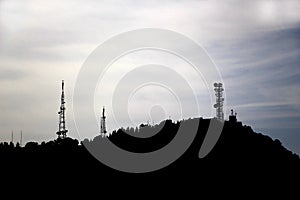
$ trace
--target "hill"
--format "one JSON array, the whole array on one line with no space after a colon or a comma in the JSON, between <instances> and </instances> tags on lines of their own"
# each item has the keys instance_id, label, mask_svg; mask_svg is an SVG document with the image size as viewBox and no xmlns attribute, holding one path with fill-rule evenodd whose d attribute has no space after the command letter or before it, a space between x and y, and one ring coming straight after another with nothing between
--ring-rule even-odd
<instances>
[{"instance_id":1,"label":"hill","mask_svg":"<svg viewBox=\"0 0 300 200\"><path fill-rule=\"evenodd\" d=\"M243 125L238 122L225 122L223 130L219 139L212 151L205 158L199 159L198 154L209 125L211 119L196 118L177 122L166 120L155 126L142 125L139 129L130 128L126 129L122 128L113 132L109 139L113 143L118 146L129 151L142 153L154 151L161 148L172 141L180 125L195 122L199 123L199 127L195 138L191 145L183 155L177 160L168 166L162 169L153 172L141 174L132 174L118 171L110 168L101 163L90 154L84 145L86 145L90 148L98 145L102 138L101 136L96 136L92 141L86 140L80 143L76 140L71 138L59 139L39 144L35 142L29 142L24 147L16 146L6 143L0 143L0 171L7 171L9 175L14 171L21 171L32 176L39 176L43 174L54 174L53 179L58 174L64 174L65 177L80 177L85 179L89 179L107 181L112 178L122 180L132 180L145 182L152 181L163 176L165 180L172 180L180 178L194 180L207 180L212 178L225 179L236 179L243 182L250 180L265 180L261 177L295 179L300 178L299 173L300 161L299 156L295 154L283 147L279 140L275 140L260 133L255 133L251 127Z\"/></svg>"}]
</instances>

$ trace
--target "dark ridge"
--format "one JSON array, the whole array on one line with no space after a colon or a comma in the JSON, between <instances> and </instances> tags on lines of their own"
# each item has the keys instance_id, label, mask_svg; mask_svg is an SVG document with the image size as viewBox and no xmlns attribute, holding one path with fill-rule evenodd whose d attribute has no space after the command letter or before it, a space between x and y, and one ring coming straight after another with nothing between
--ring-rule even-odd
<instances>
[{"instance_id":1,"label":"dark ridge","mask_svg":"<svg viewBox=\"0 0 300 200\"><path fill-rule=\"evenodd\" d=\"M217 144L210 154L207 156L207 160L213 160L217 161L226 160L233 162L255 162L253 163L262 162L272 162L295 161L299 161L299 156L293 153L282 146L281 142L277 139L274 140L267 136L254 132L250 126L244 126L239 122L234 122L234 123L226 121L221 135ZM114 132L109 138L110 141L119 147L134 152L138 152L142 153L147 152L151 152L160 148L168 144L175 136L179 126L184 123L195 120L199 120L199 126L196 138L187 152L187 158L188 157L198 160L197 156L204 138L208 129L210 119L191 119L184 121L174 123L170 120L163 121L158 126L149 126L143 127L133 133L130 128L126 130L122 128ZM138 138L136 137L144 132L153 132L158 134L148 138ZM95 141L99 138L95 138Z\"/></svg>"},{"instance_id":2,"label":"dark ridge","mask_svg":"<svg viewBox=\"0 0 300 200\"><path fill-rule=\"evenodd\" d=\"M143 153L155 151L163 147L168 144L175 137L181 122L174 123L170 120L166 120L157 125L153 126L147 125L141 125L139 129L135 130L131 128L127 128L126 130L123 128L113 132L109 139L113 143L119 147L125 150L137 153ZM146 135L152 135L149 137L144 138L145 134ZM137 137L141 135L143 137Z\"/></svg>"},{"instance_id":3,"label":"dark ridge","mask_svg":"<svg viewBox=\"0 0 300 200\"><path fill-rule=\"evenodd\" d=\"M155 126L144 126L137 129L120 129L116 131L108 138L111 142L120 147L135 152L149 152L160 148L169 143L174 137L179 126L183 124L188 124L192 122L199 122L199 126L197 134L191 145L183 155L177 160L165 168L153 172L141 174L133 174L122 172L112 169L101 163L90 154L82 143L91 147L97 144L101 138L99 135L90 141L86 139L80 143L75 139L70 138L60 139L39 144L35 142L29 142L23 147L9 143L0 143L0 172L10 172L4 175L10 175L21 171L23 174L37 177L46 175L54 182L59 174L63 174L64 178L59 181L68 181L79 178L87 180L99 181L98 179L104 182L112 179L136 181L143 182L154 181L163 177L164 184L171 183L177 184L181 183L178 179L191 180L195 181L200 180L204 181L229 179L242 182L270 180L284 178L298 181L300 177L300 161L299 156L286 149L279 140L274 140L267 136L255 132L248 126L244 126L238 122L230 122L226 121L221 136L212 151L204 159L199 159L198 153L207 131L211 119L196 118L178 122L174 122L167 120ZM148 138L140 138L137 136L150 135L157 132L156 134Z\"/></svg>"}]
</instances>

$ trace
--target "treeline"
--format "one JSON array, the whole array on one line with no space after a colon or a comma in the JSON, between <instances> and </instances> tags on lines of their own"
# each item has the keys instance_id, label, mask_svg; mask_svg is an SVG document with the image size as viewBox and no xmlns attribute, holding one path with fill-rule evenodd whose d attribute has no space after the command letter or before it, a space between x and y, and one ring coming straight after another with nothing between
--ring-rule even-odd
<instances>
[{"instance_id":1,"label":"treeline","mask_svg":"<svg viewBox=\"0 0 300 200\"><path fill-rule=\"evenodd\" d=\"M162 148L173 140L179 129L185 134L190 134L189 128L197 124L198 126L196 136L191 145L183 155L176 161L167 167L153 173L160 174L188 174L200 175L204 169L210 171L213 167L218 166L232 170L248 169L255 170L258 166L272 169L273 170L281 170L281 167L296 168L300 166L300 161L299 156L283 147L280 141L255 132L248 126L244 126L240 123L232 123L226 122L221 135L217 143L211 152L204 159L199 159L198 154L210 123L210 119L195 118L176 122L170 120L166 120L154 126L144 124L137 128L121 128L115 131L108 139L120 148L133 152L141 153L150 152ZM18 144L4 142L0 143L0 168L6 168L11 169L17 166L21 166L31 170L49 169L64 170L81 170L96 171L103 175L123 174L104 165L94 158L85 147L86 144L90 148L97 147L102 137L98 136L90 140L86 139L82 142L72 138L58 139L38 144L37 142L28 142L23 148Z\"/></svg>"}]
</instances>

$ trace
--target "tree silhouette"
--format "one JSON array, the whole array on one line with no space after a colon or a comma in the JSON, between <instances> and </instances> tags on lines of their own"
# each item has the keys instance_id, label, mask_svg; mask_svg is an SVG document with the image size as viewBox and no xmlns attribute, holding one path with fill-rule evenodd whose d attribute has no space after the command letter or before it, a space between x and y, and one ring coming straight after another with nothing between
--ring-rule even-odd
<instances>
[{"instance_id":1,"label":"tree silhouette","mask_svg":"<svg viewBox=\"0 0 300 200\"><path fill-rule=\"evenodd\" d=\"M117 146L126 150L140 153L151 152L161 148L170 143L177 133L178 129L181 125L187 125L198 120L199 126L197 134L191 145L183 155L173 163L166 167L155 172L144 174L136 174L132 175L114 170L96 160L88 151L85 146L92 147L98 145L98 141L104 138L100 136L96 136L93 140L85 139L81 142L75 139L69 138L59 138L55 140L41 143L33 142L28 142L23 148L18 144L4 142L0 143L0 168L4 171L12 171L19 170L20 166L27 173L33 174L42 171L39 173L56 173L53 175L69 173L73 175L80 172L81 176L97 177L102 180L106 180L112 177L135 177L139 181L146 179L150 180L160 176L185 177L202 180L209 176L223 176L228 175L239 178L241 174L249 179L254 177L259 178L268 174L272 175L276 174L279 177L299 177L299 173L300 161L299 156L284 148L278 139L273 139L260 133L255 133L250 126L244 126L240 123L235 123L225 122L224 128L220 137L217 143L211 152L204 159L199 159L198 154L202 143L205 137L211 119L196 118L175 122L168 120L163 121L156 125L151 126L146 123L138 127L121 128L114 131L108 139Z\"/></svg>"}]
</instances>

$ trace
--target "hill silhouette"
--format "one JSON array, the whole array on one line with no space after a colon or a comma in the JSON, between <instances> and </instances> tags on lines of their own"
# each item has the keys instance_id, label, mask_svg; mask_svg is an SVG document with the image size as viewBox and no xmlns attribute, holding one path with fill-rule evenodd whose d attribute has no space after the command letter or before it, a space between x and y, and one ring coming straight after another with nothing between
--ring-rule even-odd
<instances>
[{"instance_id":1,"label":"hill silhouette","mask_svg":"<svg viewBox=\"0 0 300 200\"><path fill-rule=\"evenodd\" d=\"M176 178L208 180L212 177L238 178L243 177L242 181L253 179L259 180L262 176L266 177L287 178L295 178L299 177L300 161L299 156L286 149L279 140L271 138L260 133L255 133L250 126L245 126L238 122L226 121L221 136L212 151L203 159L198 159L198 153L208 128L211 119L196 118L182 121L174 122L170 120L166 120L155 126L143 125L138 129L128 128L127 129L121 128L113 132L109 139L112 143L118 146L129 151L143 153L157 150L169 143L175 136L178 129L179 125L183 123L198 122L199 126L196 137L185 153L177 160L165 168L153 172L141 174L133 174L117 171L106 166L95 159L88 151L84 145L91 147L98 144L102 137L98 136L91 140L86 139L82 142L72 138L58 139L52 141L39 143L33 142L29 142L23 147L9 143L0 143L0 171L20 171L20 167L23 172L32 175L51 174L56 175L62 173L66 176L86 178L92 178L96 181L98 178L104 181L110 180L112 177L139 181L154 180L158 177L163 177L167 180ZM146 138L143 137L151 135Z\"/></svg>"}]
</instances>

